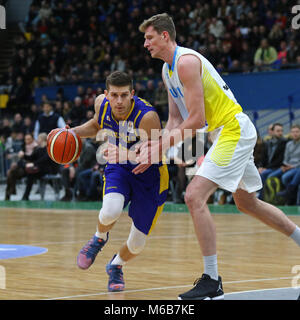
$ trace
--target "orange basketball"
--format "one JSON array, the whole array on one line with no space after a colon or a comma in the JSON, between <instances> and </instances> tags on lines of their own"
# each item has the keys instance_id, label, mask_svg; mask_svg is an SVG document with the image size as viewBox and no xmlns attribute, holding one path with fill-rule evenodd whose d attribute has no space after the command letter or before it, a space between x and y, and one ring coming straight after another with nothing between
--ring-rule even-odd
<instances>
[{"instance_id":1,"label":"orange basketball","mask_svg":"<svg viewBox=\"0 0 300 320\"><path fill-rule=\"evenodd\" d=\"M47 152L51 159L57 163L62 164L66 164L71 163L78 159L80 155L82 147L82 143L80 137L76 136L78 135L70 129L59 128L53 130L48 134L47 141Z\"/></svg>"}]
</instances>

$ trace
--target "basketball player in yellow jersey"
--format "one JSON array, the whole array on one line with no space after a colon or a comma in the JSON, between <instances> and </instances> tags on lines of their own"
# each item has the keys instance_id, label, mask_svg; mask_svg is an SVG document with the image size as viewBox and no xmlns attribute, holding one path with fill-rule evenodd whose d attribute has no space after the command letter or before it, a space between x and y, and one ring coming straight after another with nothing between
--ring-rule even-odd
<instances>
[{"instance_id":1,"label":"basketball player in yellow jersey","mask_svg":"<svg viewBox=\"0 0 300 320\"><path fill-rule=\"evenodd\" d=\"M216 232L214 223L206 203L210 195L214 193L218 187L232 192L237 207L241 211L254 217L291 238L300 246L300 228L293 223L281 210L256 198L256 191L262 188L260 176L253 162L253 151L256 141L256 130L250 119L246 116L229 88L207 59L195 51L176 45L176 32L172 18L165 13L156 15L146 20L140 25L139 30L144 33L144 46L149 52L152 58L157 58L164 61L162 76L168 92L169 102L169 116L166 126L167 131L158 142L142 145L138 159L141 164L132 171L136 174L140 174L145 168L141 165L150 161L160 149L164 153L168 147L176 142L182 140L186 129L196 130L204 127L207 123L207 131L213 131L214 141L201 166L187 188L185 197L185 201L192 216L196 234L203 255L204 265L204 272L201 278L197 279L193 288L189 291L179 295L179 299L222 299L224 296L221 279L218 273L216 245Z\"/></svg>"}]
</instances>

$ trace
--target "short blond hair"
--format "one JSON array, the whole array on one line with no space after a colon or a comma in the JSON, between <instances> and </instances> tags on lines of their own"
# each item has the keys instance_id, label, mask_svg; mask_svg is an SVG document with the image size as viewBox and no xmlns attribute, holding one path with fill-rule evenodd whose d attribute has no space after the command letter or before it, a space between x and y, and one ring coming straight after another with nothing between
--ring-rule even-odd
<instances>
[{"instance_id":1,"label":"short blond hair","mask_svg":"<svg viewBox=\"0 0 300 320\"><path fill-rule=\"evenodd\" d=\"M297 128L300 129L300 124L295 124L291 126L291 129Z\"/></svg>"},{"instance_id":2,"label":"short blond hair","mask_svg":"<svg viewBox=\"0 0 300 320\"><path fill-rule=\"evenodd\" d=\"M166 13L161 13L163 14L158 14L153 16L148 19L143 21L143 22L139 27L139 31L145 33L145 31L149 26L153 26L154 30L155 30L160 34L164 31L168 31L171 40L175 42L176 36L176 31L174 23L172 17L170 16Z\"/></svg>"}]
</instances>

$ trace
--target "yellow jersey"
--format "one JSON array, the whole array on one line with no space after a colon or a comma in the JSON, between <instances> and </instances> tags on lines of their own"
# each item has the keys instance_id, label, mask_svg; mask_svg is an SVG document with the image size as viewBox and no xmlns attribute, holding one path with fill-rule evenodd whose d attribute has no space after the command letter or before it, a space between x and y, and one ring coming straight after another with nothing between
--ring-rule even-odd
<instances>
[{"instance_id":1,"label":"yellow jersey","mask_svg":"<svg viewBox=\"0 0 300 320\"><path fill-rule=\"evenodd\" d=\"M231 90L209 61L199 53L191 49L177 46L173 58L172 66L164 62L162 75L165 83L179 110L181 115L184 120L188 117L188 111L185 103L183 86L179 78L177 70L177 64L180 56L189 54L194 55L200 59L202 67L201 71L204 94L205 113L207 126L207 131L211 131L235 120L235 115L243 111L241 106L238 103Z\"/></svg>"}]
</instances>

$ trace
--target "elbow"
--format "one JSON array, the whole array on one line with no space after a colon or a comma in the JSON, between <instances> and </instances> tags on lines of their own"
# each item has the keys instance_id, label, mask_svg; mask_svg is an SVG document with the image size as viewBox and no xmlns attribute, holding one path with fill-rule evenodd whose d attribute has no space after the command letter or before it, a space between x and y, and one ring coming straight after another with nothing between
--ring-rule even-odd
<instances>
[{"instance_id":1,"label":"elbow","mask_svg":"<svg viewBox=\"0 0 300 320\"><path fill-rule=\"evenodd\" d=\"M192 121L191 124L190 128L193 130L193 133L197 132L195 131L197 130L205 127L206 123L205 124L205 119L204 121L200 119L201 120L196 119Z\"/></svg>"},{"instance_id":2,"label":"elbow","mask_svg":"<svg viewBox=\"0 0 300 320\"><path fill-rule=\"evenodd\" d=\"M205 127L206 125L206 121L205 120L203 121L199 121L197 128L197 129L201 129Z\"/></svg>"},{"instance_id":3,"label":"elbow","mask_svg":"<svg viewBox=\"0 0 300 320\"><path fill-rule=\"evenodd\" d=\"M186 137L190 137L190 136L194 137L196 134L197 130L198 130L204 127L205 126L205 122L203 123L198 121L196 122L190 123L190 125L189 125L183 130L184 132L184 136ZM186 131L187 130L189 131Z\"/></svg>"},{"instance_id":4,"label":"elbow","mask_svg":"<svg viewBox=\"0 0 300 320\"><path fill-rule=\"evenodd\" d=\"M198 130L205 127L206 124L205 117L204 113L200 112L196 112L198 113L190 113L187 119L186 118L188 126L188 127L194 131Z\"/></svg>"}]
</instances>

